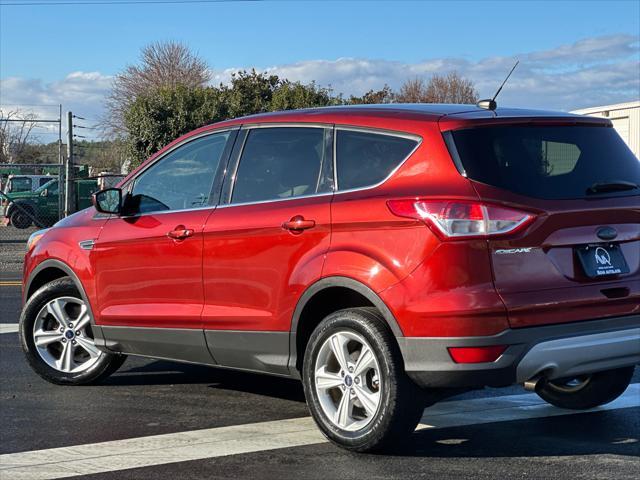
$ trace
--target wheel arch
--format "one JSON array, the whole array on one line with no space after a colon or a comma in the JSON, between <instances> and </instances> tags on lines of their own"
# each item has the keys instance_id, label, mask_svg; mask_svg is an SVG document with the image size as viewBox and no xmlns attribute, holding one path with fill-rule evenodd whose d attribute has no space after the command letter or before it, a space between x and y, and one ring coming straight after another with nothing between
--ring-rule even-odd
<instances>
[{"instance_id":1,"label":"wheel arch","mask_svg":"<svg viewBox=\"0 0 640 480\"><path fill-rule=\"evenodd\" d=\"M292 375L299 376L301 371L303 354L297 354L304 352L312 331L326 315L343 308L362 306L371 306L378 309L394 337L404 337L403 332L391 311L375 292L363 283L348 277L334 276L321 279L309 286L301 296L293 313L290 331L289 360L289 369ZM321 308L317 313L313 311L314 307L320 307L323 300L336 300L330 307Z\"/></svg>"},{"instance_id":2,"label":"wheel arch","mask_svg":"<svg viewBox=\"0 0 640 480\"><path fill-rule=\"evenodd\" d=\"M60 260L54 259L47 259L36 266L31 272L24 285L23 304L40 288L47 283L56 279L67 277L73 281L88 309L91 320L92 328L97 345L101 346L103 338L101 327L95 325L95 318L92 310L92 306L82 282L70 266Z\"/></svg>"}]
</instances>

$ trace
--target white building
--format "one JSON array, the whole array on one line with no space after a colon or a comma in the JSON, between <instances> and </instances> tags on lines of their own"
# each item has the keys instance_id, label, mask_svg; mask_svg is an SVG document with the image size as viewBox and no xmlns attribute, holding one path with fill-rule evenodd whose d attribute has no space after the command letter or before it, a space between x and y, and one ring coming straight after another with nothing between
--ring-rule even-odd
<instances>
[{"instance_id":1,"label":"white building","mask_svg":"<svg viewBox=\"0 0 640 480\"><path fill-rule=\"evenodd\" d=\"M587 108L573 111L572 113L600 117L604 117L610 119L614 128L636 156L640 159L640 101L629 102L612 105Z\"/></svg>"}]
</instances>

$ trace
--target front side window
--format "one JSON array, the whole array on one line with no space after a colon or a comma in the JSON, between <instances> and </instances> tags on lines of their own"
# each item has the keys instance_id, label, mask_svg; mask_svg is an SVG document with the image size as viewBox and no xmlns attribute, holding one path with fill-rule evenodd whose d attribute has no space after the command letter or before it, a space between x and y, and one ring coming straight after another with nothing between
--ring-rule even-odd
<instances>
[{"instance_id":1,"label":"front side window","mask_svg":"<svg viewBox=\"0 0 640 480\"><path fill-rule=\"evenodd\" d=\"M224 152L230 132L209 135L192 141L175 149L145 171L136 179L126 206L127 211L131 213L145 213L170 210L180 210L203 207L209 205L210 196L216 171Z\"/></svg>"},{"instance_id":2,"label":"front side window","mask_svg":"<svg viewBox=\"0 0 640 480\"><path fill-rule=\"evenodd\" d=\"M232 203L248 203L260 201L284 199L309 195L319 192L323 184L323 164L328 161L325 146L325 129L304 127L272 127L252 129L248 134L237 171L232 197Z\"/></svg>"},{"instance_id":3,"label":"front side window","mask_svg":"<svg viewBox=\"0 0 640 480\"><path fill-rule=\"evenodd\" d=\"M368 187L378 184L387 178L395 168L399 166L410 154L418 144L418 140L386 134L344 130L338 130L336 136L336 161L338 190L345 190Z\"/></svg>"}]
</instances>

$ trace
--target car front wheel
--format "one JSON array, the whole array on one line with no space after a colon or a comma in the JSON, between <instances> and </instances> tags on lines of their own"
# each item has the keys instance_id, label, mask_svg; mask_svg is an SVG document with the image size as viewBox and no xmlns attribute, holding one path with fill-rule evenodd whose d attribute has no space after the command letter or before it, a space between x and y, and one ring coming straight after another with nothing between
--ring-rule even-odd
<instances>
[{"instance_id":1,"label":"car front wheel","mask_svg":"<svg viewBox=\"0 0 640 480\"><path fill-rule=\"evenodd\" d=\"M72 280L68 278L61 278L44 285L27 301L20 318L19 331L22 348L29 363L35 372L47 381L58 384L77 385L95 383L116 371L127 357L102 351L96 346L93 335L89 310Z\"/></svg>"},{"instance_id":2,"label":"car front wheel","mask_svg":"<svg viewBox=\"0 0 640 480\"><path fill-rule=\"evenodd\" d=\"M419 390L405 374L401 355L393 337L377 310L370 308L357 308L338 311L325 318L314 331L305 353L303 368L303 384L310 411L316 423L327 438L341 447L355 451L367 451L384 449L411 433L419 422L424 407Z\"/></svg>"}]
</instances>

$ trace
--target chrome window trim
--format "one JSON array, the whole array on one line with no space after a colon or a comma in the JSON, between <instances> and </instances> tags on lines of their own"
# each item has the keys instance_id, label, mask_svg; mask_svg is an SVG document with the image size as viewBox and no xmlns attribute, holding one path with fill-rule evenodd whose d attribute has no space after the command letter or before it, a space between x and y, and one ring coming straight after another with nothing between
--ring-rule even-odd
<instances>
[{"instance_id":1,"label":"chrome window trim","mask_svg":"<svg viewBox=\"0 0 640 480\"><path fill-rule=\"evenodd\" d=\"M377 188L389 180L420 147L423 142L423 137L414 134L374 128L362 127L355 127L336 125L334 136L334 182L335 194L349 193L368 190ZM338 177L337 158L338 131L340 130L374 134L404 138L416 141L415 147L410 151L406 157L393 168L389 174L378 183L366 186L343 190L339 189Z\"/></svg>"},{"instance_id":2,"label":"chrome window trim","mask_svg":"<svg viewBox=\"0 0 640 480\"><path fill-rule=\"evenodd\" d=\"M160 215L173 213L194 211L210 209L257 205L278 202L282 202L328 196L345 193L349 193L374 189L382 185L395 174L423 143L423 139L420 135L372 127L363 127L340 124L292 122L273 123L260 123L236 125L209 131L190 137L176 145L152 162L139 172L122 187L123 190L140 175L175 149L193 140L213 134L237 130L250 130L256 128L320 128L333 130L333 171L334 183L332 192L327 192L286 198L265 200L253 202L229 203L177 210L168 210L125 216L119 218L133 218L145 215ZM384 179L376 184L347 190L338 190L337 169L337 130L363 132L409 139L417 142L414 148ZM244 138L231 179L231 196L235 187L236 175L248 137L248 135Z\"/></svg>"},{"instance_id":3,"label":"chrome window trim","mask_svg":"<svg viewBox=\"0 0 640 480\"><path fill-rule=\"evenodd\" d=\"M317 197L332 196L335 192L324 192L324 193L304 195L293 197L266 200L251 202L235 203L231 203L222 205L218 205L217 208L226 208L240 206L246 206L255 205L288 201L313 198Z\"/></svg>"},{"instance_id":4,"label":"chrome window trim","mask_svg":"<svg viewBox=\"0 0 640 480\"><path fill-rule=\"evenodd\" d=\"M117 217L122 219L129 218L135 218L145 216L151 216L169 214L173 213L190 212L202 210L212 209L213 210L220 206L214 205L208 205L206 206L198 207L186 209L172 210L164 210L152 212L139 213L134 215L121 215Z\"/></svg>"},{"instance_id":5,"label":"chrome window trim","mask_svg":"<svg viewBox=\"0 0 640 480\"><path fill-rule=\"evenodd\" d=\"M303 122L269 122L267 123L250 123L242 124L241 130L246 130L260 128L301 128L299 127L308 128L331 128L334 126L332 123L310 122L309 123Z\"/></svg>"}]
</instances>

